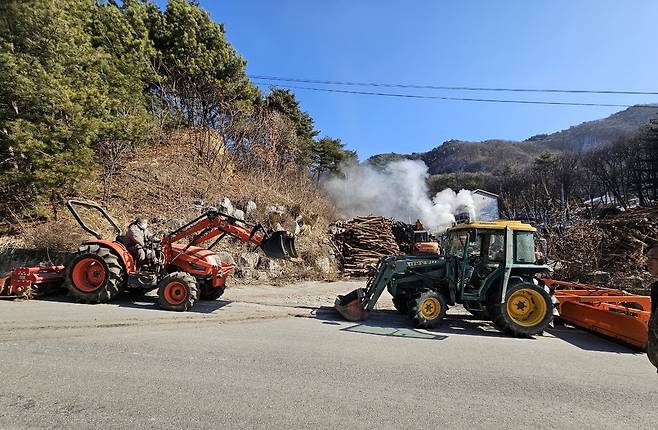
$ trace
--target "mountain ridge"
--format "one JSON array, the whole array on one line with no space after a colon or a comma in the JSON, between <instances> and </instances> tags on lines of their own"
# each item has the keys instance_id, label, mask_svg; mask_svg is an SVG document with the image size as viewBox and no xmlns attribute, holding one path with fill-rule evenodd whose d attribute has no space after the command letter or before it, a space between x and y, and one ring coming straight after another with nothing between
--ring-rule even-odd
<instances>
[{"instance_id":1,"label":"mountain ridge","mask_svg":"<svg viewBox=\"0 0 658 430\"><path fill-rule=\"evenodd\" d=\"M636 105L612 114L605 118L583 122L563 130L548 134L538 134L521 141L494 139L473 142L454 139L446 141L440 145L425 152L407 154L395 153L377 154L367 159L366 163L376 166L381 166L391 161L404 159L423 160L428 167L430 174L440 174L460 172L491 172L511 163L522 165L529 164L539 155L545 152L581 152L603 147L621 139L631 137L652 119L658 117L658 104L653 105Z\"/></svg>"}]
</instances>

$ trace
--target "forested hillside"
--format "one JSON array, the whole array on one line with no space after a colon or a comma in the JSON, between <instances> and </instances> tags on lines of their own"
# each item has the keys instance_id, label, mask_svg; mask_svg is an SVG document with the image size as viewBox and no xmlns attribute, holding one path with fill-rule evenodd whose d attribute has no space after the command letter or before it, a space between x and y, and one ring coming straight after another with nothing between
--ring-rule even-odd
<instances>
[{"instance_id":1,"label":"forested hillside","mask_svg":"<svg viewBox=\"0 0 658 430\"><path fill-rule=\"evenodd\" d=\"M148 147L170 144L175 133L177 145L187 145L190 176L204 169L215 174L213 187L221 188L234 172L292 177L312 182L311 177L336 169L339 162L355 154L345 151L339 139L320 138L311 117L302 110L291 91L275 89L265 96L245 75L245 61L227 40L223 26L211 20L206 11L186 0L170 0L164 10L151 1L134 0L99 2L92 0L37 0L28 2L5 1L0 4L0 214L6 224L25 214L42 218L52 217L55 211L50 209L64 198L81 195L109 200L122 194L115 186L115 179L128 160L141 157ZM210 184L199 183L185 195L201 198Z\"/></svg>"},{"instance_id":2,"label":"forested hillside","mask_svg":"<svg viewBox=\"0 0 658 430\"><path fill-rule=\"evenodd\" d=\"M170 0L163 9L150 0L103 1L87 0L40 0L28 1L0 1L0 241L1 271L26 263L59 262L63 253L74 250L88 236L63 209L66 198L90 199L105 205L123 227L136 216L146 216L154 233L168 232L212 206L219 207L226 196L243 209L254 201L257 208L248 218L271 229L279 225L294 232L297 218L306 222L305 234L298 239L300 256L307 264L283 265L284 274L318 279L330 271L327 249L322 244L327 224L335 218L335 209L318 188L318 179L324 173L337 171L340 162L357 157L336 138L322 136L290 90L272 88L263 93L246 77L246 62L227 40L225 28L194 2ZM228 240L218 246L238 259L248 250ZM255 273L280 274L281 268L272 264Z\"/></svg>"}]
</instances>

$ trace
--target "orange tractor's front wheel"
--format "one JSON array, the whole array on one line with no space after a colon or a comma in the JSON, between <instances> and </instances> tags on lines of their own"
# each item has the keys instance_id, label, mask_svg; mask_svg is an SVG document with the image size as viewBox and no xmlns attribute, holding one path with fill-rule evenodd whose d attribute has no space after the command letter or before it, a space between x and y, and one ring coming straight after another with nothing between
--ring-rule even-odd
<instances>
[{"instance_id":1,"label":"orange tractor's front wheel","mask_svg":"<svg viewBox=\"0 0 658 430\"><path fill-rule=\"evenodd\" d=\"M186 311L191 309L198 299L199 292L196 280L193 276L188 273L181 271L167 274L159 283L158 290L159 306L165 309L177 311Z\"/></svg>"},{"instance_id":2,"label":"orange tractor's front wheel","mask_svg":"<svg viewBox=\"0 0 658 430\"><path fill-rule=\"evenodd\" d=\"M125 271L118 258L109 249L97 244L88 244L80 247L77 253L72 256L66 268L65 284L71 296L82 302L89 303L102 303L110 300L122 291L125 283Z\"/></svg>"}]
</instances>

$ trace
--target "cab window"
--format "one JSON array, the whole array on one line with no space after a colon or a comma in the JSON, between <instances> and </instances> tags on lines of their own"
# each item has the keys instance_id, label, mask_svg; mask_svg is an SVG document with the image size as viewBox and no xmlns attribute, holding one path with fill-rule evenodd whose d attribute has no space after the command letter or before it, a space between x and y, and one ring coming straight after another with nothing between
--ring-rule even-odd
<instances>
[{"instance_id":1,"label":"cab window","mask_svg":"<svg viewBox=\"0 0 658 430\"><path fill-rule=\"evenodd\" d=\"M490 234L489 240L488 251L488 260L494 262L504 262L504 235L501 233Z\"/></svg>"},{"instance_id":2,"label":"cab window","mask_svg":"<svg viewBox=\"0 0 658 430\"><path fill-rule=\"evenodd\" d=\"M450 255L460 257L463 255L464 247L465 244L468 239L468 235L465 233L458 233L460 234L455 234L450 237Z\"/></svg>"},{"instance_id":3,"label":"cab window","mask_svg":"<svg viewBox=\"0 0 658 430\"><path fill-rule=\"evenodd\" d=\"M518 263L534 263L535 261L534 236L532 232L515 232L514 236L515 248L515 261Z\"/></svg>"}]
</instances>

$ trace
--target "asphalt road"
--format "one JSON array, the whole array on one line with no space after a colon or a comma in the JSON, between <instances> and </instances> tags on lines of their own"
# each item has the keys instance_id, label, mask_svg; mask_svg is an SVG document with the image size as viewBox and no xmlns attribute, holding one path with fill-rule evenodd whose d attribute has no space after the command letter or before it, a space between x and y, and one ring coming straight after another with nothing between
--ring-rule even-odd
<instances>
[{"instance_id":1,"label":"asphalt road","mask_svg":"<svg viewBox=\"0 0 658 430\"><path fill-rule=\"evenodd\" d=\"M449 319L443 327L430 331L411 329L407 320L389 309L380 310L362 325L340 321L327 305L334 291L346 292L356 284L334 283L283 289L251 287L229 290L226 301L203 303L193 312L182 314L157 310L151 298L122 300L114 304L90 306L60 300L0 303L0 428L210 428L561 428L656 428L658 421L658 376L645 355L572 328L557 328L537 339L515 339L502 336L486 323L460 315Z\"/></svg>"}]
</instances>

